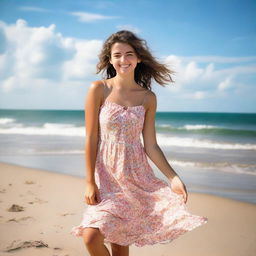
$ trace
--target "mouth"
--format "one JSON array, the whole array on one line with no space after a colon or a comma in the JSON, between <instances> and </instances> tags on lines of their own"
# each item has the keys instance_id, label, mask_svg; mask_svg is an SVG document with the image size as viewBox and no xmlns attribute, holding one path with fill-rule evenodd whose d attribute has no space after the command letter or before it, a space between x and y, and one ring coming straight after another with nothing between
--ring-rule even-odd
<instances>
[{"instance_id":1,"label":"mouth","mask_svg":"<svg viewBox=\"0 0 256 256\"><path fill-rule=\"evenodd\" d=\"M130 64L128 65L120 65L121 68L127 68L131 65Z\"/></svg>"}]
</instances>

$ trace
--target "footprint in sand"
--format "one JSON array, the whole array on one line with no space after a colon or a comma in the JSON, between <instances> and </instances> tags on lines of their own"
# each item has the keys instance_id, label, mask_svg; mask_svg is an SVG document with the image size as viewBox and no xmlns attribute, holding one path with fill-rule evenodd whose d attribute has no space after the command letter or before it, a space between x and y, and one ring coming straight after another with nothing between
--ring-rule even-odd
<instances>
[{"instance_id":1,"label":"footprint in sand","mask_svg":"<svg viewBox=\"0 0 256 256\"><path fill-rule=\"evenodd\" d=\"M76 215L73 213L62 213L64 214L60 214L60 216L65 216L72 215Z\"/></svg>"},{"instance_id":2,"label":"footprint in sand","mask_svg":"<svg viewBox=\"0 0 256 256\"><path fill-rule=\"evenodd\" d=\"M33 184L37 183L31 180L27 180L23 183L26 184L30 185Z\"/></svg>"},{"instance_id":3,"label":"footprint in sand","mask_svg":"<svg viewBox=\"0 0 256 256\"><path fill-rule=\"evenodd\" d=\"M1 188L0 193L5 193L6 191L6 189L2 189Z\"/></svg>"},{"instance_id":4,"label":"footprint in sand","mask_svg":"<svg viewBox=\"0 0 256 256\"><path fill-rule=\"evenodd\" d=\"M16 205L18 204L14 204L8 209L6 209L10 212L17 212L24 211L24 207L22 206Z\"/></svg>"},{"instance_id":5,"label":"footprint in sand","mask_svg":"<svg viewBox=\"0 0 256 256\"><path fill-rule=\"evenodd\" d=\"M19 242L15 240L11 243L11 245L7 247L5 251L8 252L24 248L33 247L48 247L48 244L47 244L40 240L41 241L31 241L31 240L29 241Z\"/></svg>"},{"instance_id":6,"label":"footprint in sand","mask_svg":"<svg viewBox=\"0 0 256 256\"><path fill-rule=\"evenodd\" d=\"M38 204L48 203L48 201L45 201L41 199L36 197L35 200L36 201L32 201L28 202L29 204L40 203Z\"/></svg>"},{"instance_id":7,"label":"footprint in sand","mask_svg":"<svg viewBox=\"0 0 256 256\"><path fill-rule=\"evenodd\" d=\"M30 216L25 216L27 217L23 217L18 219L14 218L10 219L7 221L5 222L17 222L17 223L21 221L24 221L30 219L34 219L34 218Z\"/></svg>"},{"instance_id":8,"label":"footprint in sand","mask_svg":"<svg viewBox=\"0 0 256 256\"><path fill-rule=\"evenodd\" d=\"M27 194L31 195L35 195L32 191L28 190L27 193Z\"/></svg>"},{"instance_id":9,"label":"footprint in sand","mask_svg":"<svg viewBox=\"0 0 256 256\"><path fill-rule=\"evenodd\" d=\"M62 248L56 247L52 248L55 250L62 250Z\"/></svg>"}]
</instances>

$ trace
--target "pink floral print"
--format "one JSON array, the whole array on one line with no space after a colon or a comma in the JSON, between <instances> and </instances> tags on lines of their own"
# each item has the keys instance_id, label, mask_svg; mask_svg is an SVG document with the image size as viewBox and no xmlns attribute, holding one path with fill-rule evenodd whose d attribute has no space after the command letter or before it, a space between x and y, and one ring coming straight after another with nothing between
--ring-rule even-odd
<instances>
[{"instance_id":1,"label":"pink floral print","mask_svg":"<svg viewBox=\"0 0 256 256\"><path fill-rule=\"evenodd\" d=\"M73 227L70 232L73 236L82 236L83 229L87 227L93 227L98 228L104 236L104 243L114 243L125 246L133 244L138 247L159 243L162 244L168 243L177 238L181 235L198 227L208 222L208 218L202 216L192 215L188 210L182 196L172 191L168 183L156 177L149 163L140 138L143 127L145 114L145 107L141 105L130 107L125 107L106 99L100 108L99 119L99 139L97 153L95 172L95 181L99 189L100 195L100 202L95 205L86 205L80 225Z\"/></svg>"}]
</instances>

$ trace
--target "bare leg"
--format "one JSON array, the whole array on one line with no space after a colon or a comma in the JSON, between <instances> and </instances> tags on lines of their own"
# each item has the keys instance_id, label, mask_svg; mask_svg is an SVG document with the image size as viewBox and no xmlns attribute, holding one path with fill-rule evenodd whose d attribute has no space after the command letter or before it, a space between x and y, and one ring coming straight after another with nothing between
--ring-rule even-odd
<instances>
[{"instance_id":1,"label":"bare leg","mask_svg":"<svg viewBox=\"0 0 256 256\"><path fill-rule=\"evenodd\" d=\"M129 246L123 246L113 243L111 243L112 252L112 256L129 256Z\"/></svg>"},{"instance_id":2,"label":"bare leg","mask_svg":"<svg viewBox=\"0 0 256 256\"><path fill-rule=\"evenodd\" d=\"M110 256L110 254L107 248L104 244L104 237L101 233L98 228L85 228L83 232L83 237L85 245L88 251L91 256Z\"/></svg>"}]
</instances>

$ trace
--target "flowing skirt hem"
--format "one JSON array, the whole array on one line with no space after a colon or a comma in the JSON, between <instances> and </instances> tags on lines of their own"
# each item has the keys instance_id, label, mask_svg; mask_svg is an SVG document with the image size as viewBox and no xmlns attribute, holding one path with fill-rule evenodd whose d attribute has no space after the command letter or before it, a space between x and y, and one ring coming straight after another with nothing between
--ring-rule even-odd
<instances>
[{"instance_id":1,"label":"flowing skirt hem","mask_svg":"<svg viewBox=\"0 0 256 256\"><path fill-rule=\"evenodd\" d=\"M79 237L83 235L83 232L84 228L98 228L101 233L104 237L104 243L112 243L117 244L123 246L130 246L134 244L135 246L140 247L147 246L145 245L164 244L162 245L172 242L175 238L176 240L179 236L184 234L208 222L208 217L198 216L197 220L191 224L186 226L186 228L177 228L170 231L166 234L162 234L156 235L155 239L151 237L150 238L146 238L142 236L132 240L128 241L128 239L125 241L121 241L112 237L100 224L92 224L84 225L82 224L78 226L73 227L70 232L70 234L75 235L73 236Z\"/></svg>"}]
</instances>

